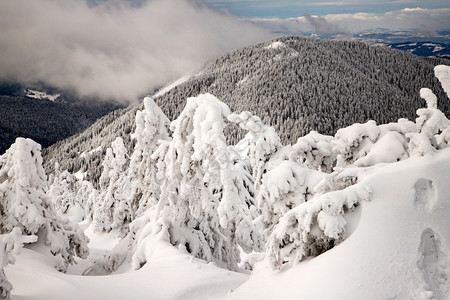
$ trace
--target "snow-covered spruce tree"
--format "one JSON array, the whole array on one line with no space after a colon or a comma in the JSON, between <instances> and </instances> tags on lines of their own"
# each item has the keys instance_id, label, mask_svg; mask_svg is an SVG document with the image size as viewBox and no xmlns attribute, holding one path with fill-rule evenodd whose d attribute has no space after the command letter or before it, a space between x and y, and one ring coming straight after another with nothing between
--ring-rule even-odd
<instances>
[{"instance_id":1,"label":"snow-covered spruce tree","mask_svg":"<svg viewBox=\"0 0 450 300\"><path fill-rule=\"evenodd\" d=\"M19 228L15 227L10 233L6 234L0 234L0 299L9 299L10 293L13 287L12 284L8 281L6 276L4 272L4 268L9 264L14 264L16 255L18 255L24 243L33 243L37 241L37 236L32 235L30 236L22 236L22 232Z\"/></svg>"},{"instance_id":2,"label":"snow-covered spruce tree","mask_svg":"<svg viewBox=\"0 0 450 300\"><path fill-rule=\"evenodd\" d=\"M52 254L58 258L57 268L64 272L68 265L75 262L75 256L85 258L88 253L87 243L88 239L78 225L60 217L56 213L49 198L44 191L47 179L42 165L41 146L30 139L17 138L15 143L0 158L0 234L10 233L16 226L26 235L38 235L38 241L47 246Z\"/></svg>"},{"instance_id":3,"label":"snow-covered spruce tree","mask_svg":"<svg viewBox=\"0 0 450 300\"><path fill-rule=\"evenodd\" d=\"M52 200L54 204L55 209L58 213L63 214L67 216L75 222L81 222L85 217L85 215L83 206L78 199L76 194L77 188L77 179L71 174L66 170L64 172L60 172L58 162L55 165L55 171L51 179L49 180L50 184L47 194Z\"/></svg>"},{"instance_id":4,"label":"snow-covered spruce tree","mask_svg":"<svg viewBox=\"0 0 450 300\"><path fill-rule=\"evenodd\" d=\"M100 200L94 209L93 224L94 222L94 230L99 231L109 231L114 228L120 228L131 221L131 215L128 201L130 186L128 177L125 168L127 161L127 152L121 137L117 137L112 144L112 148L107 149L105 158L103 162L103 171L101 175L99 184L101 189Z\"/></svg>"},{"instance_id":5,"label":"snow-covered spruce tree","mask_svg":"<svg viewBox=\"0 0 450 300\"><path fill-rule=\"evenodd\" d=\"M353 163L360 158L365 156L379 137L380 133L380 130L375 121L371 120L363 124L357 123L345 128L340 129L336 132L333 142L332 140L333 150L337 157L336 168L343 168Z\"/></svg>"},{"instance_id":6,"label":"snow-covered spruce tree","mask_svg":"<svg viewBox=\"0 0 450 300\"><path fill-rule=\"evenodd\" d=\"M418 117L416 120L417 132L407 134L411 155L417 155L422 156L434 152L438 149L446 148L450 142L450 122L442 111L439 110L437 106L437 98L431 90L427 88L422 88L420 91L420 96L427 102L427 108L422 108L417 110ZM435 74L438 78L447 94L450 95L450 67L448 66L440 65L435 67Z\"/></svg>"},{"instance_id":7,"label":"snow-covered spruce tree","mask_svg":"<svg viewBox=\"0 0 450 300\"><path fill-rule=\"evenodd\" d=\"M236 269L239 258L239 245L248 250L253 249L258 238L252 224L255 210L248 193L242 190L248 182L244 174L235 174L239 168L233 168L233 161L237 156L231 156L223 131L225 125L224 118L229 115L229 108L211 94L203 94L195 98L188 98L186 106L178 118L170 124L173 135L172 141L161 145L166 152L163 159L165 178L157 208L158 222L153 222L154 230L143 229L144 234L160 234L161 230L167 232L161 235L168 239L171 244L181 247L196 257L217 263L230 269ZM145 257L137 252L134 265L142 265L145 261Z\"/></svg>"},{"instance_id":8,"label":"snow-covered spruce tree","mask_svg":"<svg viewBox=\"0 0 450 300\"><path fill-rule=\"evenodd\" d=\"M95 210L95 206L99 197L99 193L97 189L93 185L90 181L86 180L80 180L76 182L76 197L81 203L84 209L85 218L91 221L93 220L94 210Z\"/></svg>"},{"instance_id":9,"label":"snow-covered spruce tree","mask_svg":"<svg viewBox=\"0 0 450 300\"><path fill-rule=\"evenodd\" d=\"M336 154L333 150L332 141L335 139L331 136L323 135L315 131L312 131L304 136L299 138L293 146L289 156L290 160L310 169L317 170L322 172L331 173L336 163Z\"/></svg>"},{"instance_id":10,"label":"snow-covered spruce tree","mask_svg":"<svg viewBox=\"0 0 450 300\"><path fill-rule=\"evenodd\" d=\"M250 165L252 169L252 175L255 180L255 189L258 190L261 183L262 177L267 170L267 164L271 157L282 147L279 136L278 136L273 127L267 126L262 123L260 118L251 114L250 112L246 111L239 114L231 114L228 118L229 121L236 123L243 129L248 131L244 139L248 141L249 150L248 154Z\"/></svg>"},{"instance_id":11,"label":"snow-covered spruce tree","mask_svg":"<svg viewBox=\"0 0 450 300\"><path fill-rule=\"evenodd\" d=\"M341 191L336 191L325 194L315 198L296 207L288 212L280 218L279 223L274 229L267 243L267 256L271 264L274 269L279 269L285 264L292 265L300 261L305 257L318 255L332 248L342 240L346 222L344 214L354 209L362 200L370 200L372 192L369 187L360 185L355 185Z\"/></svg>"},{"instance_id":12,"label":"snow-covered spruce tree","mask_svg":"<svg viewBox=\"0 0 450 300\"><path fill-rule=\"evenodd\" d=\"M258 220L262 222L263 235L267 239L272 232L275 225L278 224L280 218L287 212L293 208L313 198L314 194L314 188L322 179L322 173L316 170L306 168L290 160L282 160L263 176L262 183L257 198L258 204L261 209L261 216Z\"/></svg>"},{"instance_id":13,"label":"snow-covered spruce tree","mask_svg":"<svg viewBox=\"0 0 450 300\"><path fill-rule=\"evenodd\" d=\"M143 213L149 207L156 204L159 198L161 192L160 187L160 180L157 176L157 164L158 160L151 157L153 153L163 141L169 140L168 129L170 121L155 103L152 98L146 97L144 100L144 110L136 112L136 129L133 136L136 140L134 151L130 158L129 177L131 182L130 209L132 219L134 219Z\"/></svg>"}]
</instances>

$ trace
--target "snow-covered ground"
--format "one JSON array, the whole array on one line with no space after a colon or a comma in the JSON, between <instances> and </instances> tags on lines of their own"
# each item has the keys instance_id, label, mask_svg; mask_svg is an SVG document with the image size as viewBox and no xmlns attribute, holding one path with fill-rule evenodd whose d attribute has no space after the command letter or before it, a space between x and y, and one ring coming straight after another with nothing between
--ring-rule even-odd
<instances>
[{"instance_id":1,"label":"snow-covered ground","mask_svg":"<svg viewBox=\"0 0 450 300\"><path fill-rule=\"evenodd\" d=\"M450 285L450 264L448 259L450 244L450 147L433 155L419 157L377 167L359 184L369 186L373 192L372 200L361 203L357 210L346 240L332 249L314 258L307 259L291 268L274 272L266 262L261 262L251 276L222 269L193 257L169 244L156 240L149 241L147 250L148 262L141 270L122 269L116 274L101 276L81 276L82 272L93 262L89 259L70 268L67 274L60 273L52 267L52 259L29 246L23 249L15 264L6 266L5 270L7 277L14 286L11 299L215 299L227 297L231 299L415 299L448 298ZM85 231L90 238L91 256L98 255L103 250L111 249L118 240L114 234L93 233L89 226Z\"/></svg>"}]
</instances>

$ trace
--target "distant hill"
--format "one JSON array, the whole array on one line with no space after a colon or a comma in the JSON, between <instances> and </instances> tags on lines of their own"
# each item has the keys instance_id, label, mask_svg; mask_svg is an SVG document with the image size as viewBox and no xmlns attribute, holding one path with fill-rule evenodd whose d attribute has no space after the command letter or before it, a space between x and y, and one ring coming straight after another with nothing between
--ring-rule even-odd
<instances>
[{"instance_id":1,"label":"distant hill","mask_svg":"<svg viewBox=\"0 0 450 300\"><path fill-rule=\"evenodd\" d=\"M0 85L0 154L4 153L15 140L18 137L25 137L33 139L45 147L82 131L92 124L99 118L110 112L123 106L122 104L107 102L102 102L92 99L81 99L71 94L53 89L28 88L16 83L4 83Z\"/></svg>"},{"instance_id":2,"label":"distant hill","mask_svg":"<svg viewBox=\"0 0 450 300\"><path fill-rule=\"evenodd\" d=\"M237 112L248 110L257 115L267 124L274 126L285 144L295 142L297 138L313 130L332 135L339 128L372 119L380 123L388 123L402 117L415 118L417 109L424 106L424 101L419 96L420 87L428 87L435 91L439 99L447 99L433 74L433 67L438 64L445 64L447 60L423 58L384 46L370 46L359 42L339 41L329 41L296 37L283 37L268 42L236 50L206 64L198 74L179 84L156 98L157 103L171 120L180 114L188 97L210 92L229 105L232 110ZM44 152L46 168L51 173L55 160L61 162L61 168L74 172L80 169L84 172L91 166L85 176L95 182L100 175L101 161L105 151L116 136L122 136L131 151L132 145L129 134L134 131L134 113L141 107L137 105L123 110L114 112L98 121L86 131L50 147ZM231 142L237 142L244 134L236 129L228 134ZM450 116L450 102L439 102L440 109Z\"/></svg>"}]
</instances>

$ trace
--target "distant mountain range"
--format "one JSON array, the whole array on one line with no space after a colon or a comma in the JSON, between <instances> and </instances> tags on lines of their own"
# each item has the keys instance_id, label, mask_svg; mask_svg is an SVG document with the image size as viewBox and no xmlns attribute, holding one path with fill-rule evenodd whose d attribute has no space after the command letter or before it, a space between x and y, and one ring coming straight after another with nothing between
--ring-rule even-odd
<instances>
[{"instance_id":1,"label":"distant mountain range","mask_svg":"<svg viewBox=\"0 0 450 300\"><path fill-rule=\"evenodd\" d=\"M450 60L450 44L431 42L409 42L405 43L401 43L389 44L388 46L394 49L396 49L410 52L416 55L426 57L434 57L445 58Z\"/></svg>"},{"instance_id":2,"label":"distant mountain range","mask_svg":"<svg viewBox=\"0 0 450 300\"><path fill-rule=\"evenodd\" d=\"M310 32L302 33L306 36L323 39L332 40L357 40L372 45L385 45L395 49L407 51L419 56L428 57L436 57L450 59L450 30L441 30L430 35L426 35L416 30L392 30L381 28L377 28L377 29L355 33L336 33L324 35L320 35Z\"/></svg>"},{"instance_id":3,"label":"distant mountain range","mask_svg":"<svg viewBox=\"0 0 450 300\"><path fill-rule=\"evenodd\" d=\"M158 94L154 99L171 120L180 114L188 97L210 92L229 105L232 111L239 112L247 110L260 117L264 123L275 127L284 144L293 143L300 137L313 130L326 134L334 134L337 129L359 122L365 122L370 119L383 123L393 122L402 117L415 119L417 109L426 105L419 95L420 88L428 87L435 91L439 99L446 99L443 91L434 76L433 67L438 64L446 64L446 60L434 58L422 58L403 51L352 41L334 41L295 37L284 37L236 50L206 64L198 74L180 81ZM134 105L124 110L116 111L98 121L85 131L46 149L44 153L46 170L51 173L55 161L59 161L62 170L67 169L71 172L87 172L86 177L94 182L100 177L102 157L116 136L122 136L129 150L133 148L130 135L134 130L134 115L141 106ZM227 134L231 142L237 142L244 134L235 128ZM440 109L450 116L450 102L439 102Z\"/></svg>"}]
</instances>

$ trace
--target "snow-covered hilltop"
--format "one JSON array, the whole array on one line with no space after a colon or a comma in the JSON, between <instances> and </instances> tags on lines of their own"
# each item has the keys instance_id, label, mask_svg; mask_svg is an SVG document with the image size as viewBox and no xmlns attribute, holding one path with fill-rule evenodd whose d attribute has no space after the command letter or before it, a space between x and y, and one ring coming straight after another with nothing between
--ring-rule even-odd
<instances>
[{"instance_id":1,"label":"snow-covered hilltop","mask_svg":"<svg viewBox=\"0 0 450 300\"><path fill-rule=\"evenodd\" d=\"M90 181L77 178L57 165L49 179L44 173L39 145L28 139L19 139L0 159L0 268L0 293L4 297L9 295L37 299L121 299L125 298L190 299L230 298L243 299L307 298L312 299L434 299L448 299L450 295L450 185L450 121L438 107L438 99L431 89L421 88L420 95L426 103L426 108L418 109L416 121L404 119L379 126L374 120L341 128L332 136L312 131L291 145L284 145L275 130L249 111L232 113L227 105L211 94L190 97L178 118L171 122L151 98L144 98L144 107L136 113L132 149L128 151L121 137L117 137L107 148L98 188ZM228 145L224 131L234 124L246 132L245 138L238 146ZM446 93L450 94L450 66L437 66L434 71ZM47 288L59 281L58 287Z\"/></svg>"}]
</instances>

